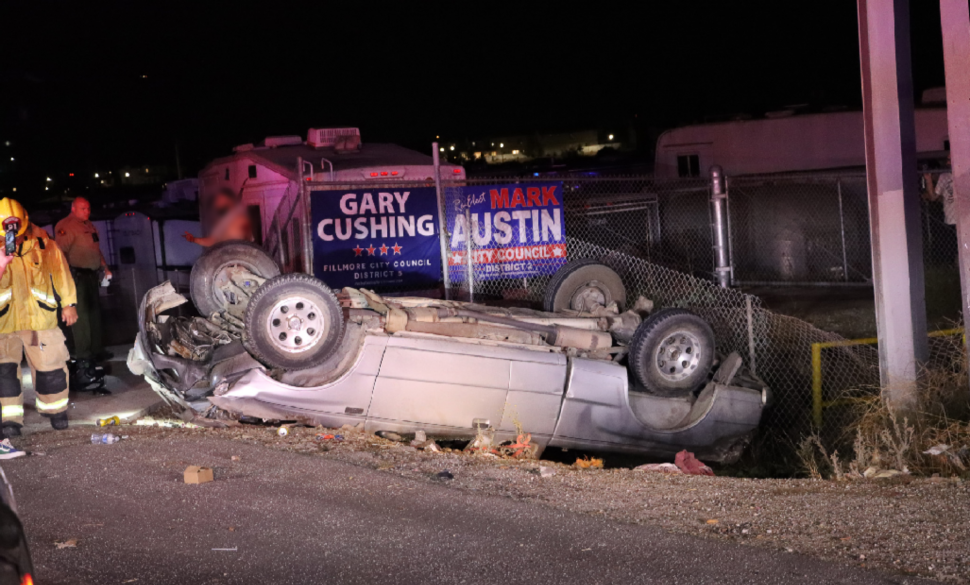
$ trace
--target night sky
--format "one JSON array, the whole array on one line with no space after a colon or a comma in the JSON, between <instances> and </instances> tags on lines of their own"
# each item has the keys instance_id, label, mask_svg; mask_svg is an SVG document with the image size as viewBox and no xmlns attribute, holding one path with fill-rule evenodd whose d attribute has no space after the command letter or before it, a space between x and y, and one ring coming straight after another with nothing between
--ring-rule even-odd
<instances>
[{"instance_id":1,"label":"night sky","mask_svg":"<svg viewBox=\"0 0 970 585\"><path fill-rule=\"evenodd\" d=\"M305 134L307 127L360 126L365 142L392 141L428 152L436 134L448 141L510 133L631 126L648 131L740 113L757 114L789 104L861 106L856 7L852 0L832 2L718 2L454 3L317 2L301 4L282 2L6 2L0 3L0 147L9 139L18 161L0 182L47 173L86 172L125 165L174 164L175 143L179 145L184 169L189 176L214 157L230 154L232 146L275 134ZM938 2L913 0L914 81L917 91L944 83Z\"/></svg>"}]
</instances>

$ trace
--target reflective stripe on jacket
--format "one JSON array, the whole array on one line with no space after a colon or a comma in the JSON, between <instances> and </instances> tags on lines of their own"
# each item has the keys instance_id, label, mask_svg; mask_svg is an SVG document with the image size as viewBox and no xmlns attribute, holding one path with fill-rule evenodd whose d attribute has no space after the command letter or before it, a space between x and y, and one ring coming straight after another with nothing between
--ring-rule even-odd
<instances>
[{"instance_id":1,"label":"reflective stripe on jacket","mask_svg":"<svg viewBox=\"0 0 970 585\"><path fill-rule=\"evenodd\" d=\"M60 296L62 307L77 303L76 290L66 258L54 241L46 238L29 238L18 247L17 256L7 266L0 281L0 333L10 333L18 331L40 331L57 328L57 303L55 292Z\"/></svg>"}]
</instances>

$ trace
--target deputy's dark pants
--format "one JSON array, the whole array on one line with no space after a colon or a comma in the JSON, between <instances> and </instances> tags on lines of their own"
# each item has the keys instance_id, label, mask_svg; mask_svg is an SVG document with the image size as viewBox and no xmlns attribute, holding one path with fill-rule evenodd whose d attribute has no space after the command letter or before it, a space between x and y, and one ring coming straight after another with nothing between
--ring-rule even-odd
<instances>
[{"instance_id":1,"label":"deputy's dark pants","mask_svg":"<svg viewBox=\"0 0 970 585\"><path fill-rule=\"evenodd\" d=\"M101 323L101 315L99 295L100 284L97 270L91 270L72 268L77 292L77 307L78 319L75 325L71 328L74 338L75 354L77 359L92 359L103 350Z\"/></svg>"}]
</instances>

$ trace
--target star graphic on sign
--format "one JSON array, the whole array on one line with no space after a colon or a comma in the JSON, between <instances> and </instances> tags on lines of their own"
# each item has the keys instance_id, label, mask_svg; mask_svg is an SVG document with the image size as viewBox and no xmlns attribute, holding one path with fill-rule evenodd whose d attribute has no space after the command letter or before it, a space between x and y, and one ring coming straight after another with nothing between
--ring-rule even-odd
<instances>
[{"instance_id":1,"label":"star graphic on sign","mask_svg":"<svg viewBox=\"0 0 970 585\"><path fill-rule=\"evenodd\" d=\"M393 248L393 253L396 254L400 255L403 248L403 247L398 244L395 241L395 245L391 248Z\"/></svg>"},{"instance_id":2,"label":"star graphic on sign","mask_svg":"<svg viewBox=\"0 0 970 585\"><path fill-rule=\"evenodd\" d=\"M563 256L563 251L561 247L562 246L554 246L552 250L554 256L559 257Z\"/></svg>"},{"instance_id":3,"label":"star graphic on sign","mask_svg":"<svg viewBox=\"0 0 970 585\"><path fill-rule=\"evenodd\" d=\"M363 249L358 246L360 245L357 245L353 250L355 254L355 256L360 256L363 251Z\"/></svg>"},{"instance_id":4,"label":"star graphic on sign","mask_svg":"<svg viewBox=\"0 0 970 585\"><path fill-rule=\"evenodd\" d=\"M373 256L374 255L376 250L378 250L371 244L370 243L369 248L366 249L368 252L370 256Z\"/></svg>"},{"instance_id":5,"label":"star graphic on sign","mask_svg":"<svg viewBox=\"0 0 970 585\"><path fill-rule=\"evenodd\" d=\"M452 254L452 263L455 264L461 264L463 260L463 256L460 252L456 252Z\"/></svg>"},{"instance_id":6,"label":"star graphic on sign","mask_svg":"<svg viewBox=\"0 0 970 585\"><path fill-rule=\"evenodd\" d=\"M387 254L389 249L383 242L380 248L379 247L381 255L385 255Z\"/></svg>"}]
</instances>

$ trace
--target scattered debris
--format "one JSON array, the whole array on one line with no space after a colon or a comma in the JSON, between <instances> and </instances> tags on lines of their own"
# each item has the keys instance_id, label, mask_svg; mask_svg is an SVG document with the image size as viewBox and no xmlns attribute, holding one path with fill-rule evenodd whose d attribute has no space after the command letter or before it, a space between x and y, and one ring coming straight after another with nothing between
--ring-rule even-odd
<instances>
[{"instance_id":1,"label":"scattered debris","mask_svg":"<svg viewBox=\"0 0 970 585\"><path fill-rule=\"evenodd\" d=\"M213 480L213 472L211 468L192 465L194 466L188 466L184 472L184 483L189 484L200 484L214 481Z\"/></svg>"},{"instance_id":2,"label":"scattered debris","mask_svg":"<svg viewBox=\"0 0 970 585\"><path fill-rule=\"evenodd\" d=\"M241 457L234 455L232 456L231 457L231 461L241 461Z\"/></svg>"},{"instance_id":3,"label":"scattered debris","mask_svg":"<svg viewBox=\"0 0 970 585\"><path fill-rule=\"evenodd\" d=\"M431 441L425 445L422 449L429 452L437 453L441 451L441 450L438 446L435 441Z\"/></svg>"},{"instance_id":4,"label":"scattered debris","mask_svg":"<svg viewBox=\"0 0 970 585\"><path fill-rule=\"evenodd\" d=\"M402 436L396 433L388 431L378 431L376 435L387 440L398 442L403 442L404 440Z\"/></svg>"},{"instance_id":5,"label":"scattered debris","mask_svg":"<svg viewBox=\"0 0 970 585\"><path fill-rule=\"evenodd\" d=\"M417 430L415 433L415 437L413 442L423 443L427 441L427 436L424 430Z\"/></svg>"},{"instance_id":6,"label":"scattered debris","mask_svg":"<svg viewBox=\"0 0 970 585\"><path fill-rule=\"evenodd\" d=\"M448 470L443 470L435 475L435 479L446 480L450 480L454 479L454 475Z\"/></svg>"},{"instance_id":7,"label":"scattered debris","mask_svg":"<svg viewBox=\"0 0 970 585\"><path fill-rule=\"evenodd\" d=\"M955 452L950 445L942 444L938 444L923 452L922 454L936 456L945 460L954 466L961 470L965 470L966 466L963 462L963 458L967 453L966 447Z\"/></svg>"},{"instance_id":8,"label":"scattered debris","mask_svg":"<svg viewBox=\"0 0 970 585\"><path fill-rule=\"evenodd\" d=\"M33 456L47 456L46 452L42 451L30 451L29 450L28 455Z\"/></svg>"},{"instance_id":9,"label":"scattered debris","mask_svg":"<svg viewBox=\"0 0 970 585\"><path fill-rule=\"evenodd\" d=\"M538 445L531 443L531 433L519 433L514 443L507 445L504 444L498 448L498 454L513 458L526 459L535 457L538 450Z\"/></svg>"},{"instance_id":10,"label":"scattered debris","mask_svg":"<svg viewBox=\"0 0 970 585\"><path fill-rule=\"evenodd\" d=\"M554 476L557 472L554 468L540 465L538 469L538 474L539 472L540 477L545 478Z\"/></svg>"},{"instance_id":11,"label":"scattered debris","mask_svg":"<svg viewBox=\"0 0 970 585\"><path fill-rule=\"evenodd\" d=\"M343 435L337 435L325 433L318 433L313 439L318 442L327 441L331 441L342 442L344 439Z\"/></svg>"},{"instance_id":12,"label":"scattered debris","mask_svg":"<svg viewBox=\"0 0 970 585\"><path fill-rule=\"evenodd\" d=\"M96 433L91 435L91 440L92 444L99 445L103 444L106 445L110 445L116 443L121 440L121 438L111 433L99 434Z\"/></svg>"},{"instance_id":13,"label":"scattered debris","mask_svg":"<svg viewBox=\"0 0 970 585\"><path fill-rule=\"evenodd\" d=\"M279 437L283 438L287 437L287 436L289 432L286 426L282 426L278 429L277 433Z\"/></svg>"},{"instance_id":14,"label":"scattered debris","mask_svg":"<svg viewBox=\"0 0 970 585\"><path fill-rule=\"evenodd\" d=\"M78 539L70 539L63 541L55 541L54 545L55 545L57 549L73 548L77 548Z\"/></svg>"},{"instance_id":15,"label":"scattered debris","mask_svg":"<svg viewBox=\"0 0 970 585\"><path fill-rule=\"evenodd\" d=\"M97 419L96 424L100 427L104 427L112 425L119 426L121 425L121 419L117 416L112 416L110 417Z\"/></svg>"},{"instance_id":16,"label":"scattered debris","mask_svg":"<svg viewBox=\"0 0 970 585\"><path fill-rule=\"evenodd\" d=\"M710 519L706 521L706 524L713 525L717 525L719 522L719 520L717 519Z\"/></svg>"},{"instance_id":17,"label":"scattered debris","mask_svg":"<svg viewBox=\"0 0 970 585\"><path fill-rule=\"evenodd\" d=\"M683 473L691 475L700 475L715 476L713 470L708 466L697 460L693 453L684 450L677 453L675 457L675 464Z\"/></svg>"},{"instance_id":18,"label":"scattered debris","mask_svg":"<svg viewBox=\"0 0 970 585\"><path fill-rule=\"evenodd\" d=\"M210 550L214 551L217 551L234 552L238 551L238 547L234 547L230 548L213 548Z\"/></svg>"},{"instance_id":19,"label":"scattered debris","mask_svg":"<svg viewBox=\"0 0 970 585\"><path fill-rule=\"evenodd\" d=\"M598 458L590 458L587 456L582 457L584 458L579 458L574 462L573 466L579 469L589 469L593 468L598 469L602 469L604 463L602 459Z\"/></svg>"},{"instance_id":20,"label":"scattered debris","mask_svg":"<svg viewBox=\"0 0 970 585\"><path fill-rule=\"evenodd\" d=\"M659 464L644 464L633 469L636 471L643 471L664 473L673 474L681 474L685 473L675 464L671 463L661 463Z\"/></svg>"}]
</instances>

